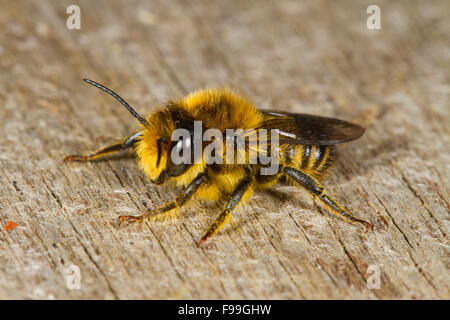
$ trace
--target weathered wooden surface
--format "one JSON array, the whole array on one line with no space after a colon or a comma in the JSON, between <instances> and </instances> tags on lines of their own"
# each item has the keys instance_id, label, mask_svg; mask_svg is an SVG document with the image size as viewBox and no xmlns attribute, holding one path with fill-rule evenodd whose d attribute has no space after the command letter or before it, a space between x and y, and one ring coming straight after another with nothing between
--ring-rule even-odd
<instances>
[{"instance_id":1,"label":"weathered wooden surface","mask_svg":"<svg viewBox=\"0 0 450 320\"><path fill-rule=\"evenodd\" d=\"M371 31L366 28L366 7L374 2L356 1L212 1L80 1L82 23L80 31L65 28L66 7L74 1L19 1L0 3L0 226L0 298L117 298L266 298L287 299L340 298L348 299L427 298L449 299L449 124L450 62L449 57L450 1L376 1L381 7L382 30ZM154 224L118 227L116 219L119 214L135 214L144 210L143 199L151 208L173 198L176 192L148 183L131 158L87 164L62 164L64 155L94 150L108 142L108 137L122 137L132 132L138 123L113 99L81 81L82 77L92 78L118 91L142 114L169 97L180 96L196 88L228 83L250 93L259 106L352 119L368 125L365 136L359 140L339 147L340 159L324 182L334 196L360 217L372 221L377 230L367 233L337 218L319 205L304 190L281 186L268 193L260 194L234 214L232 222L203 249L195 245L218 213L220 205L197 202L181 212L182 218ZM81 270L81 290L67 288L65 272L73 264ZM368 290L366 282L370 265L381 268L381 289ZM20 225L10 232L2 231L8 219Z\"/></svg>"}]
</instances>

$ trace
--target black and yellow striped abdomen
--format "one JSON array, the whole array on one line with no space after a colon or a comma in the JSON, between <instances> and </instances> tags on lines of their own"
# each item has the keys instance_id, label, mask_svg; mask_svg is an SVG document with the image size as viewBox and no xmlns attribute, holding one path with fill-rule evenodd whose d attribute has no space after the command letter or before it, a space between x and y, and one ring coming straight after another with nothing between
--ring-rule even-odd
<instances>
[{"instance_id":1,"label":"black and yellow striped abdomen","mask_svg":"<svg viewBox=\"0 0 450 320\"><path fill-rule=\"evenodd\" d=\"M318 177L323 174L326 170L328 168L332 165L336 158L336 155L334 146L306 145L298 145L296 146L291 146L286 152L286 165L292 166L312 175Z\"/></svg>"}]
</instances>

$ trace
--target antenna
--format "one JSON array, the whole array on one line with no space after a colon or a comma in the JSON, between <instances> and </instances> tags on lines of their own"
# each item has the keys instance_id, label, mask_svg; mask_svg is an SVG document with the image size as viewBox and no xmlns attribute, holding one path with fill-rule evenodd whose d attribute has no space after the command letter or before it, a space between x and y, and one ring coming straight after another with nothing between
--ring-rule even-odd
<instances>
[{"instance_id":1,"label":"antenna","mask_svg":"<svg viewBox=\"0 0 450 320\"><path fill-rule=\"evenodd\" d=\"M86 82L104 91L112 96L117 100L135 117L144 125L148 125L147 121L136 112L128 103L117 94L111 90L100 84L92 80L88 79L82 79Z\"/></svg>"}]
</instances>

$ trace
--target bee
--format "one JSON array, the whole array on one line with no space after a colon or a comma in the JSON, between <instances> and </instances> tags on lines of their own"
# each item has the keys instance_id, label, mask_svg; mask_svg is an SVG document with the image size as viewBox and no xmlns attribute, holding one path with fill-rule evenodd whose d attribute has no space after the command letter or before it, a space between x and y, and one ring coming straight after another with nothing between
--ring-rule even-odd
<instances>
[{"instance_id":1,"label":"bee","mask_svg":"<svg viewBox=\"0 0 450 320\"><path fill-rule=\"evenodd\" d=\"M188 94L185 98L172 100L156 109L145 118L140 115L123 99L117 93L94 81L85 78L84 81L108 93L121 103L140 123L140 127L131 135L123 139L120 143L107 146L89 155L70 155L65 158L65 162L76 161L84 162L94 160L130 148L134 150L139 167L153 184L162 184L170 181L177 187L182 189L176 199L137 216L119 216L119 222L142 222L154 217L164 215L183 206L194 197L216 201L222 199L227 201L224 209L198 243L199 246L214 235L226 224L235 208L250 198L255 191L268 188L282 181L304 188L333 212L348 222L365 226L366 231L373 228L371 224L356 217L330 196L319 180L336 159L335 145L357 139L363 135L364 130L361 126L337 119L319 116L258 109L248 98L229 88L201 90ZM262 174L261 168L268 166L257 162L250 162L248 157L249 147L244 148L245 156L242 163L212 163L204 156L194 163L175 162L172 156L174 149L178 150L181 144L187 144L191 151L197 148L205 149L207 144L193 138L196 120L202 123L202 133L213 127L223 133L230 129L240 129L247 130L258 129L275 130L279 134L276 148L274 152L277 156L278 164L276 171L269 174ZM176 129L181 129L190 134L193 139L173 140L172 135ZM269 136L269 145L273 142Z\"/></svg>"}]
</instances>

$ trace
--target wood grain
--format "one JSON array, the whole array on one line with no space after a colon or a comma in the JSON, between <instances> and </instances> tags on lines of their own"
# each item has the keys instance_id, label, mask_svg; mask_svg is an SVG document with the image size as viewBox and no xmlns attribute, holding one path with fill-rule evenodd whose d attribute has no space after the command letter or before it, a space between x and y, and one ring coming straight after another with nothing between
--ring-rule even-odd
<instances>
[{"instance_id":1,"label":"wood grain","mask_svg":"<svg viewBox=\"0 0 450 320\"><path fill-rule=\"evenodd\" d=\"M449 299L449 187L450 61L449 56L450 8L449 1L377 1L381 8L382 30L367 30L366 23L368 1L95 1L76 1L81 9L81 30L66 29L66 7L74 1L20 1L2 3L0 14L0 246L0 299L45 299ZM284 186L257 195L234 214L232 222L204 248L196 248L196 243L218 214L222 204L195 202L177 220L118 228L116 217L125 214L136 214L144 210L142 199L152 208L173 198L177 192L148 183L133 160L125 157L96 163L64 165L64 155L90 151L132 132L138 123L115 101L80 80L87 76L116 90L141 113L147 113L158 104L201 87L213 87L228 83L253 96L255 103L260 107L338 117L367 125L366 135L356 141L339 147L339 161L323 182L334 196L358 216L374 223L376 230L368 233L335 217L301 189ZM66 271L73 264L81 270L81 289L68 289ZM381 289L368 289L371 265L381 270ZM9 219L20 225L11 231L2 230Z\"/></svg>"}]
</instances>

